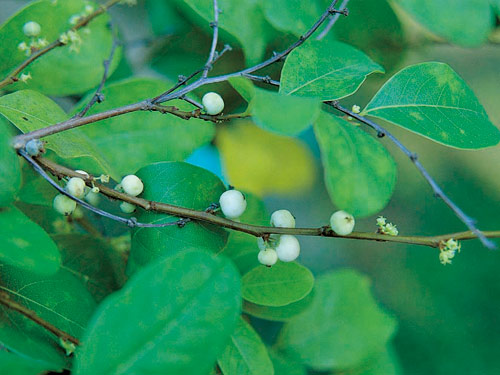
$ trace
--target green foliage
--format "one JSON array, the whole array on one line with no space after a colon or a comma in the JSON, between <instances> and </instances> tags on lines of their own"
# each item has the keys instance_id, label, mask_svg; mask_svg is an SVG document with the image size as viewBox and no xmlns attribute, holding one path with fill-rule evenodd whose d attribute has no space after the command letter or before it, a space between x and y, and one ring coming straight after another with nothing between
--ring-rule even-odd
<instances>
[{"instance_id":1,"label":"green foliage","mask_svg":"<svg viewBox=\"0 0 500 375\"><path fill-rule=\"evenodd\" d=\"M16 193L19 189L21 184L21 170L19 161L17 156L10 144L10 138L12 134L6 121L0 118L0 207L6 206L13 200Z\"/></svg>"},{"instance_id":2,"label":"green foliage","mask_svg":"<svg viewBox=\"0 0 500 375\"><path fill-rule=\"evenodd\" d=\"M105 297L114 291L118 290L125 282L125 262L122 254L120 254L110 246L107 242L102 239L88 235L74 234L59 234L52 237L55 242L58 246L61 252L63 267L71 272L83 282L96 301L99 302Z\"/></svg>"},{"instance_id":3,"label":"green foliage","mask_svg":"<svg viewBox=\"0 0 500 375\"><path fill-rule=\"evenodd\" d=\"M21 356L16 354L1 350L0 353L0 373L4 374L23 375L37 375L45 372L49 370L59 370L61 368L53 367L48 364L28 358L24 358Z\"/></svg>"},{"instance_id":4,"label":"green foliage","mask_svg":"<svg viewBox=\"0 0 500 375\"><path fill-rule=\"evenodd\" d=\"M82 283L69 271L63 268L53 276L40 276L3 265L0 280L0 290L6 292L15 300L34 312L41 318L62 330L78 338L82 336L88 321L95 308L95 302ZM18 313L1 307L0 314L0 341L7 349L38 361L47 362L52 368L71 367L71 358L67 356L59 341L59 339L32 321Z\"/></svg>"},{"instance_id":5,"label":"green foliage","mask_svg":"<svg viewBox=\"0 0 500 375\"><path fill-rule=\"evenodd\" d=\"M143 198L169 204L200 210L205 210L213 203L218 201L225 188L219 178L206 170L186 163L174 162L165 162L150 165L139 170L136 175L143 180L144 186ZM213 224L199 223L191 223L182 229L176 225L160 228L140 228L135 230L132 237L132 248L129 260L127 272L132 273L139 267L158 257L200 247L216 252L220 251L225 245L227 240L227 232ZM152 212L141 212L136 213L138 220L147 223L165 223L177 221L178 218Z\"/></svg>"},{"instance_id":6,"label":"green foliage","mask_svg":"<svg viewBox=\"0 0 500 375\"><path fill-rule=\"evenodd\" d=\"M240 309L240 291L238 271L223 257L215 258L210 254L199 251L185 251L155 262L138 272L122 290L110 296L99 306L90 323L81 350L77 353L76 374L108 374L157 373L180 374L198 374L207 373L213 364L217 355L220 354L234 329Z\"/></svg>"},{"instance_id":7,"label":"green foliage","mask_svg":"<svg viewBox=\"0 0 500 375\"><path fill-rule=\"evenodd\" d=\"M249 64L258 62L263 56L265 48L273 33L267 22L262 15L262 11L258 2L251 0L242 0L237 2L230 0L220 0L218 3L219 8L223 10L225 16L220 16L219 22L219 26L236 38L243 47L246 59ZM177 0L183 2L190 7L207 22L212 22L214 17L213 4L213 0Z\"/></svg>"},{"instance_id":8,"label":"green foliage","mask_svg":"<svg viewBox=\"0 0 500 375\"><path fill-rule=\"evenodd\" d=\"M69 116L53 101L39 92L30 90L22 90L0 97L0 113L20 130L24 133L49 126L67 120ZM113 177L118 178L118 176L102 155L99 149L82 133L80 129L73 129L66 132L52 135L46 141L46 148L53 151L60 157L64 159L79 159L69 163L79 168L85 168L90 172L94 171L98 176L102 173L108 173Z\"/></svg>"},{"instance_id":9,"label":"green foliage","mask_svg":"<svg viewBox=\"0 0 500 375\"><path fill-rule=\"evenodd\" d=\"M380 211L387 203L392 195L396 180L396 165L389 153L379 142L355 125L341 118L324 113L315 124L314 128L321 151L325 174L325 182L331 199L336 206L349 212L355 216L367 216Z\"/></svg>"},{"instance_id":10,"label":"green foliage","mask_svg":"<svg viewBox=\"0 0 500 375\"><path fill-rule=\"evenodd\" d=\"M20 268L26 271L30 271L42 275L50 275L56 273L60 267L61 259L59 251L56 245L43 229L36 224L15 207L11 207L0 210L0 261ZM26 237L26 233L29 233L29 238Z\"/></svg>"},{"instance_id":11,"label":"green foliage","mask_svg":"<svg viewBox=\"0 0 500 375\"><path fill-rule=\"evenodd\" d=\"M484 109L472 91L460 77L447 65L441 63L432 62L414 65L403 69L386 82L365 109L363 113L389 121L445 145L465 149L476 149L495 145L500 142L500 132L490 121Z\"/></svg>"},{"instance_id":12,"label":"green foliage","mask_svg":"<svg viewBox=\"0 0 500 375\"><path fill-rule=\"evenodd\" d=\"M417 21L437 35L457 44L470 47L477 46L486 41L489 34L494 26L494 18L491 3L487 0L442 0L438 1L428 0L423 1L415 0L397 0L396 3L412 16Z\"/></svg>"},{"instance_id":13,"label":"green foliage","mask_svg":"<svg viewBox=\"0 0 500 375\"><path fill-rule=\"evenodd\" d=\"M273 365L266 348L260 337L249 324L244 319L240 318L234 331L231 337L231 341L226 347L222 353L218 358L218 364L221 370L224 375L274 375Z\"/></svg>"},{"instance_id":14,"label":"green foliage","mask_svg":"<svg viewBox=\"0 0 500 375\"><path fill-rule=\"evenodd\" d=\"M96 86L102 78L103 70L101 62L108 57L112 42L112 35L110 30L106 25L109 20L108 15L103 15L79 32L82 42L79 52L71 51L69 45L54 50L32 63L24 72L30 73L33 78L26 83L21 82L9 88L14 89L27 88L40 91L48 95L61 96L82 93ZM26 54L18 49L18 44L24 41L29 44L31 39L23 34L23 25L29 21L36 21L41 27L40 38L44 38L50 43L58 39L61 34L72 28L69 19L74 15L80 14L84 11L85 5L89 3L83 0L69 0L61 1L41 0L33 2L9 19L0 29L0 76L5 76L15 67L26 59ZM116 53L111 69L111 73L120 60L120 53ZM98 4L93 4L96 9Z\"/></svg>"},{"instance_id":15,"label":"green foliage","mask_svg":"<svg viewBox=\"0 0 500 375\"><path fill-rule=\"evenodd\" d=\"M285 195L299 197L288 209L298 214L296 234L323 235L333 205L356 215L357 227L368 235L376 228L357 218L375 215L389 204L391 220L410 232L457 231L450 216L434 214L421 194L417 203L406 201L412 190L425 190L411 179L394 196L397 166L385 146L369 129L348 116L340 115L327 101L340 100L343 106L368 103L361 113L399 126L441 144L461 149L479 149L499 144L500 133L467 83L445 63L430 62L407 66L389 78L371 74L406 66L401 63L407 49L412 63L425 60L412 47L437 40L413 21L414 19L441 39L464 46L477 46L489 38L494 43L499 35L492 34L498 0L450 1L374 0L349 2L349 17L342 16L322 41L316 39L334 15L325 15L326 20L305 43L302 37L331 3L330 0L218 0L219 34L215 58L227 42L232 46L207 74L215 79L207 81L200 73L179 88L186 95L160 104L180 109L194 118L187 121L168 113L136 111L43 137L47 151L43 156L73 169L83 169L97 176L108 173L116 181L103 182L112 189L123 176L134 173L145 183L140 208L128 215L117 209L120 203L103 197L98 208L134 221L168 226L129 228L122 223L91 213L62 217L51 207L56 191L26 163L21 163L12 146L12 137L69 120L89 103L103 75L103 61L110 56L113 34L123 43L116 50L100 99L92 107L86 117L135 103L151 104L151 99L175 86L175 82L205 66L212 40L214 0L147 0L130 9L118 6L113 10L120 19L126 19L126 39L106 11L77 32L82 39L79 53L73 43L55 48L29 64L9 85L9 73L29 57L18 46L37 40L25 35L22 28L29 20L41 24L41 37L51 43L72 27L69 19L100 6L85 0L34 0L0 25L0 374L35 374L66 369L74 374L306 375L320 373L399 375L401 354L407 365L414 356L426 354L426 373L485 373L495 366L497 346L492 340L468 363L468 353L480 339L475 336L479 324L472 319L497 321L491 285L483 265L467 258L468 274L490 286L488 296L476 292L474 283L451 283L446 272L425 264L425 298L418 296L417 273L408 271L413 256L421 261L428 253L409 252L395 257L389 244L327 239L301 242L307 266L280 261L270 268L259 264L256 235L267 238L270 224L267 208L287 208ZM213 206L230 183L246 194L247 209L239 219L222 221L223 214ZM221 117L210 118L197 103L208 90L218 92L226 103ZM476 163L473 155L456 156L460 170L469 163L478 177L484 168L488 177L476 182L487 199L491 163ZM357 263L360 268L371 270L377 282L377 296L372 295L369 279L352 269L330 270L335 265ZM467 321L467 329L457 334L448 327L475 304L481 313ZM244 70L271 57L273 51L286 51L294 42L301 45L272 65ZM44 321L82 342L75 348L44 327ZM397 341L391 342L398 324L392 315L384 311L378 300L404 315ZM429 226L422 230L407 211L418 204ZM441 153L429 154L441 178L457 172L440 166ZM466 201L465 212L474 212L469 192L453 184L456 195ZM433 345L411 331L416 326L435 335ZM451 296L442 309L434 311L436 294ZM202 220L180 220L193 212L208 210ZM224 121L224 116L243 113L244 120ZM70 174L64 168L54 173L54 180ZM177 215L158 214L158 208L167 207ZM324 184L315 180L316 171L323 170ZM23 314L15 310L14 302L27 309ZM403 201L404 211L398 212L395 202ZM461 64L450 64L467 77ZM496 97L478 96L491 104ZM391 292L383 294L386 282Z\"/></svg>"},{"instance_id":16,"label":"green foliage","mask_svg":"<svg viewBox=\"0 0 500 375\"><path fill-rule=\"evenodd\" d=\"M322 100L330 100L339 99L353 94L365 80L367 75L377 72L384 73L383 68L361 52L343 43L331 41L309 41L302 46L292 51L287 57L281 73L280 94L292 95L318 98Z\"/></svg>"},{"instance_id":17,"label":"green foliage","mask_svg":"<svg viewBox=\"0 0 500 375\"><path fill-rule=\"evenodd\" d=\"M129 174L148 164L161 161L177 161L185 159L193 150L209 142L214 136L215 129L214 124L193 119L188 122L171 115L164 115L157 113L131 113L120 117L110 119L83 127L82 132L92 139L96 146L121 176ZM97 113L141 100L149 96L157 96L166 90L174 84L165 80L145 78L134 78L110 84L102 91L107 100L90 110L89 114ZM181 101L174 101L167 103L184 110L191 109L190 105ZM75 109L75 113L82 109L91 98L89 93Z\"/></svg>"},{"instance_id":18,"label":"green foliage","mask_svg":"<svg viewBox=\"0 0 500 375\"><path fill-rule=\"evenodd\" d=\"M292 319L285 325L279 340L279 347L302 361L306 365L318 370L344 369L358 367L384 349L396 326L395 320L380 309L371 295L367 278L351 270L343 270L319 276L316 281L315 292L311 306L303 313Z\"/></svg>"},{"instance_id":19,"label":"green foliage","mask_svg":"<svg viewBox=\"0 0 500 375\"><path fill-rule=\"evenodd\" d=\"M306 296L311 292L314 282L314 278L311 272L306 268L295 262L287 263L279 262L272 267L259 266L244 275L242 279L242 296L245 300L255 304L275 307L284 306L300 300Z\"/></svg>"},{"instance_id":20,"label":"green foliage","mask_svg":"<svg viewBox=\"0 0 500 375\"><path fill-rule=\"evenodd\" d=\"M257 88L248 80L243 78L231 78L230 82L243 98L249 102L249 107L246 112L250 112L255 123L259 125L264 129L287 135L295 135L312 124L319 114L320 106L320 101L316 99L299 97L288 95L284 95L274 92Z\"/></svg>"}]
</instances>

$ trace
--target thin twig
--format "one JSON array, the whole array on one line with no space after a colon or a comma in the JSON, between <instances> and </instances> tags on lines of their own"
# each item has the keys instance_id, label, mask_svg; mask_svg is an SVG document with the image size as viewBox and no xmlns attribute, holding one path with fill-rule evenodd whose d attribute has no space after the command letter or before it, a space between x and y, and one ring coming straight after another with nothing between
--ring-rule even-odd
<instances>
[{"instance_id":1,"label":"thin twig","mask_svg":"<svg viewBox=\"0 0 500 375\"><path fill-rule=\"evenodd\" d=\"M179 98L191 104L200 109L203 109L203 105L199 103L193 99L190 98L186 96L182 96L184 97Z\"/></svg>"},{"instance_id":2,"label":"thin twig","mask_svg":"<svg viewBox=\"0 0 500 375\"><path fill-rule=\"evenodd\" d=\"M274 86L278 87L280 86L280 82L275 80L272 80L270 76L260 76L249 74L243 74L243 77L250 79L254 81L261 82Z\"/></svg>"},{"instance_id":3,"label":"thin twig","mask_svg":"<svg viewBox=\"0 0 500 375\"><path fill-rule=\"evenodd\" d=\"M242 223L230 220L214 215L214 210L209 207L205 212L159 202L146 200L142 198L128 195L107 187L89 177L84 180L89 186L96 185L102 194L110 198L127 202L148 211L152 211L179 217L184 224L191 220L205 222L229 229L249 234L258 237L265 237L271 234L284 234L310 236L331 237L362 240L379 241L403 243L439 248L441 243L451 238L458 240L468 240L478 238L475 234L470 231L434 236L391 236L383 234L367 232L354 232L346 236L340 236L326 226L317 228L284 228L261 226ZM37 158L37 162L44 168L54 175L60 177L83 177L74 171L45 158ZM493 238L500 238L500 231L482 232L485 236Z\"/></svg>"},{"instance_id":4,"label":"thin twig","mask_svg":"<svg viewBox=\"0 0 500 375\"><path fill-rule=\"evenodd\" d=\"M17 302L11 299L10 295L6 292L0 290L0 303L6 307L21 314L42 327L56 336L65 341L68 341L76 345L80 345L80 341L75 337L61 330L52 324L48 322L40 317L33 311L29 309Z\"/></svg>"},{"instance_id":5,"label":"thin twig","mask_svg":"<svg viewBox=\"0 0 500 375\"><path fill-rule=\"evenodd\" d=\"M96 214L127 225L130 227L163 227L177 225L179 221L159 224L139 223L134 217L126 219L95 207L84 201L74 196L66 191L50 178L44 170L38 163L38 162L23 150L18 150L18 152L35 170L38 173L56 189L61 194L65 195L79 204L86 209L96 213ZM77 176L75 177L84 177L80 174L75 172Z\"/></svg>"},{"instance_id":6,"label":"thin twig","mask_svg":"<svg viewBox=\"0 0 500 375\"><path fill-rule=\"evenodd\" d=\"M464 213L462 209L455 204L444 192L420 162L417 155L411 151L405 146L393 135L384 128L372 121L358 114L354 113L343 107L336 101L330 101L325 103L341 112L371 127L379 134L383 134L389 138L413 163L431 187L436 197L441 198L462 222L480 239L484 246L490 249L495 249L497 244L487 239L485 235L475 226L475 220Z\"/></svg>"},{"instance_id":7,"label":"thin twig","mask_svg":"<svg viewBox=\"0 0 500 375\"><path fill-rule=\"evenodd\" d=\"M202 78L206 78L208 74L209 70L211 70L214 60L216 56L216 50L218 39L218 34L219 26L218 28L219 12L220 12L218 7L217 0L213 0L214 16L214 21L210 25L213 29L213 35L212 42L208 58L202 73Z\"/></svg>"},{"instance_id":8,"label":"thin twig","mask_svg":"<svg viewBox=\"0 0 500 375\"><path fill-rule=\"evenodd\" d=\"M109 71L115 52L117 48L120 43L116 35L115 34L109 56L105 61L104 59L103 63L104 71L102 79L95 93L92 98L82 111L75 115L73 118L80 118L86 115L86 114L92 107L97 102L101 103L104 99L103 97L102 90L105 84L108 77Z\"/></svg>"},{"instance_id":9,"label":"thin twig","mask_svg":"<svg viewBox=\"0 0 500 375\"><path fill-rule=\"evenodd\" d=\"M201 78L182 89L174 93L164 93L153 100L153 103L158 104L177 98L201 86L208 84L226 81L232 77L242 76L253 73L277 62L282 60L284 58L292 51L303 44L323 23L327 19L330 14L334 14L338 12L334 7L338 0L334 0L321 16L305 34L299 37L299 39L285 50L279 53L275 53L272 57L256 65L237 72L210 78Z\"/></svg>"},{"instance_id":10,"label":"thin twig","mask_svg":"<svg viewBox=\"0 0 500 375\"><path fill-rule=\"evenodd\" d=\"M343 0L339 8L344 13L340 12L336 13L332 15L330 20L328 24L316 38L316 40L320 40L324 38L326 36L337 21L341 14L347 16L348 14L347 8L346 8L349 1L350 0Z\"/></svg>"},{"instance_id":11,"label":"thin twig","mask_svg":"<svg viewBox=\"0 0 500 375\"><path fill-rule=\"evenodd\" d=\"M7 77L0 81L0 89L4 87L14 83L18 81L17 76L29 65L34 61L49 52L55 48L64 46L65 44L58 39L44 48L37 51L32 54L25 60L19 65L10 72ZM69 30L77 30L87 25L91 21L98 16L104 13L111 7L121 0L109 0L107 3L101 6L88 16L84 17L74 26Z\"/></svg>"}]
</instances>

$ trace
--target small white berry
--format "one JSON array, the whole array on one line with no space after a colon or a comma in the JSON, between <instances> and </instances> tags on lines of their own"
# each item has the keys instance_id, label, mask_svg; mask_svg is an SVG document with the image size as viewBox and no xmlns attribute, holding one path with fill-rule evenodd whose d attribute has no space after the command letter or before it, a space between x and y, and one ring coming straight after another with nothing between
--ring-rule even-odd
<instances>
[{"instance_id":1,"label":"small white berry","mask_svg":"<svg viewBox=\"0 0 500 375\"><path fill-rule=\"evenodd\" d=\"M72 214L72 216L73 218L79 220L77 219L82 219L84 215L83 208L82 210L81 206L77 205L75 209Z\"/></svg>"},{"instance_id":2,"label":"small white berry","mask_svg":"<svg viewBox=\"0 0 500 375\"><path fill-rule=\"evenodd\" d=\"M94 206L97 206L99 203L100 199L100 195L97 193L96 193L91 189L85 196L85 200L90 204Z\"/></svg>"},{"instance_id":3,"label":"small white berry","mask_svg":"<svg viewBox=\"0 0 500 375\"><path fill-rule=\"evenodd\" d=\"M279 259L284 262L290 262L295 260L299 256L300 252L300 244L296 237L291 235L281 235L276 251Z\"/></svg>"},{"instance_id":4,"label":"small white berry","mask_svg":"<svg viewBox=\"0 0 500 375\"><path fill-rule=\"evenodd\" d=\"M214 92L209 92L204 95L202 99L202 103L207 114L212 115L217 115L217 114L221 113L224 108L224 102L221 96L218 94Z\"/></svg>"},{"instance_id":5,"label":"small white berry","mask_svg":"<svg viewBox=\"0 0 500 375\"><path fill-rule=\"evenodd\" d=\"M123 202L120 204L120 208L122 212L129 214L135 211L136 210L136 206L127 202Z\"/></svg>"},{"instance_id":6,"label":"small white berry","mask_svg":"<svg viewBox=\"0 0 500 375\"><path fill-rule=\"evenodd\" d=\"M336 234L344 236L350 234L353 230L355 225L355 221L354 217L350 214L344 211L340 210L333 213L330 219L330 224L332 229Z\"/></svg>"},{"instance_id":7,"label":"small white berry","mask_svg":"<svg viewBox=\"0 0 500 375\"><path fill-rule=\"evenodd\" d=\"M269 267L273 265L277 262L278 258L277 251L271 248L266 248L268 249L262 250L258 253L258 260L260 263Z\"/></svg>"},{"instance_id":8,"label":"small white berry","mask_svg":"<svg viewBox=\"0 0 500 375\"><path fill-rule=\"evenodd\" d=\"M84 180L78 177L71 177L66 186L66 191L70 194L78 198L83 198L85 194L85 185L86 187Z\"/></svg>"},{"instance_id":9,"label":"small white berry","mask_svg":"<svg viewBox=\"0 0 500 375\"><path fill-rule=\"evenodd\" d=\"M271 216L271 220L270 221L271 225L275 227L290 228L295 228L295 219L293 215L287 210L282 209L282 210L275 211Z\"/></svg>"},{"instance_id":10,"label":"small white berry","mask_svg":"<svg viewBox=\"0 0 500 375\"><path fill-rule=\"evenodd\" d=\"M42 141L38 139L32 139L26 143L25 148L26 152L31 156L39 156L44 150L44 145Z\"/></svg>"},{"instance_id":11,"label":"small white berry","mask_svg":"<svg viewBox=\"0 0 500 375\"><path fill-rule=\"evenodd\" d=\"M221 195L219 201L221 209L225 216L230 219L235 219L241 216L245 210L247 205L246 200L244 196L240 191L236 190L228 190Z\"/></svg>"},{"instance_id":12,"label":"small white berry","mask_svg":"<svg viewBox=\"0 0 500 375\"><path fill-rule=\"evenodd\" d=\"M31 37L35 37L39 35L41 31L41 27L38 23L33 21L28 21L30 22L25 23L23 27L23 32L26 36Z\"/></svg>"},{"instance_id":13,"label":"small white berry","mask_svg":"<svg viewBox=\"0 0 500 375\"><path fill-rule=\"evenodd\" d=\"M142 193L142 192L144 188L143 182L137 176L133 175L127 175L122 179L121 184L122 189L123 188L124 192L128 194L133 196L137 196Z\"/></svg>"},{"instance_id":14,"label":"small white berry","mask_svg":"<svg viewBox=\"0 0 500 375\"><path fill-rule=\"evenodd\" d=\"M59 194L54 198L53 202L53 206L56 211L63 215L67 216L71 214L76 208L76 202L65 195Z\"/></svg>"}]
</instances>

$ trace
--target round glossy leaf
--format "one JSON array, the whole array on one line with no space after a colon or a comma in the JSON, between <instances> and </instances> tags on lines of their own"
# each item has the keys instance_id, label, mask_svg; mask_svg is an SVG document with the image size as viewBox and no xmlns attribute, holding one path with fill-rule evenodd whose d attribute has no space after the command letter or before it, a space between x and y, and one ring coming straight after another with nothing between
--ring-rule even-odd
<instances>
[{"instance_id":1,"label":"round glossy leaf","mask_svg":"<svg viewBox=\"0 0 500 375\"><path fill-rule=\"evenodd\" d=\"M372 296L368 279L351 270L343 270L323 275L317 278L312 305L305 312L297 316L286 324L279 339L279 346L292 356L298 358L306 365L320 371L358 367L383 350L394 332L396 325L396 321L379 307Z\"/></svg>"},{"instance_id":2,"label":"round glossy leaf","mask_svg":"<svg viewBox=\"0 0 500 375\"><path fill-rule=\"evenodd\" d=\"M14 196L19 189L21 184L21 170L18 156L10 144L11 136L10 126L4 119L0 117L0 207L8 205L14 198Z\"/></svg>"},{"instance_id":3,"label":"round glossy leaf","mask_svg":"<svg viewBox=\"0 0 500 375\"><path fill-rule=\"evenodd\" d=\"M197 210L205 210L213 203L217 203L221 194L226 190L219 178L207 170L183 162L164 162L150 165L138 171L137 176L142 179L144 186L143 198ZM218 252L225 246L228 234L224 229L214 225L200 222L190 222L181 228L176 225L159 228L139 228L134 231L132 238L132 247L127 268L127 273L132 273L139 267L154 259L173 253L184 251L188 248L194 249L201 247ZM159 213L139 211L137 217L139 221L149 223L161 223L177 221L179 218Z\"/></svg>"},{"instance_id":4,"label":"round glossy leaf","mask_svg":"<svg viewBox=\"0 0 500 375\"><path fill-rule=\"evenodd\" d=\"M311 292L314 282L314 278L311 272L306 268L295 262L287 263L279 262L272 267L258 266L243 276L242 283L242 295L244 299L255 304L267 306L284 306L300 300L305 297Z\"/></svg>"},{"instance_id":5,"label":"round glossy leaf","mask_svg":"<svg viewBox=\"0 0 500 375\"><path fill-rule=\"evenodd\" d=\"M342 118L323 113L315 124L314 128L317 140L320 147L325 176L325 182L332 202L340 209L346 210L355 216L367 216L378 212L385 207L392 195L395 186L397 173L396 165L390 154L381 143L358 127Z\"/></svg>"},{"instance_id":6,"label":"round glossy leaf","mask_svg":"<svg viewBox=\"0 0 500 375\"><path fill-rule=\"evenodd\" d=\"M141 270L130 279L122 290L110 296L100 305L90 323L81 349L77 355L75 375L111 375L149 373L164 374L203 374L208 372L228 341L230 335L233 331L240 313L240 289L238 272L227 259L199 251L185 251L155 262Z\"/></svg>"}]
</instances>

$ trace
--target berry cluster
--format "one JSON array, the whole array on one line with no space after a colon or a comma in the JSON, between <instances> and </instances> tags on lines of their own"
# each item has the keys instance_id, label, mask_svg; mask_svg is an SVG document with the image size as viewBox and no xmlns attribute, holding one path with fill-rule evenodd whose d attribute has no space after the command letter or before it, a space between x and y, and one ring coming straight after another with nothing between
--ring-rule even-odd
<instances>
[{"instance_id":1,"label":"berry cluster","mask_svg":"<svg viewBox=\"0 0 500 375\"><path fill-rule=\"evenodd\" d=\"M100 199L99 192L99 188L95 186L91 188L86 186L84 179L77 177L72 177L66 182L65 191L70 195L76 198L83 199L93 206L97 206ZM128 175L123 178L120 184L114 188L133 196L137 196L142 193L144 186L142 181L136 175ZM63 194L58 194L53 201L53 205L54 209L63 215L68 216L72 214L82 216L77 211L77 206L76 201ZM136 207L128 202L121 202L120 209L125 213L131 213L135 211ZM32 154L37 154L40 152L40 144L31 144L28 150L29 142L25 148ZM75 171L87 179L90 177L88 173L82 170ZM105 175L101 175L98 179L102 182L109 182L109 177Z\"/></svg>"}]
</instances>

